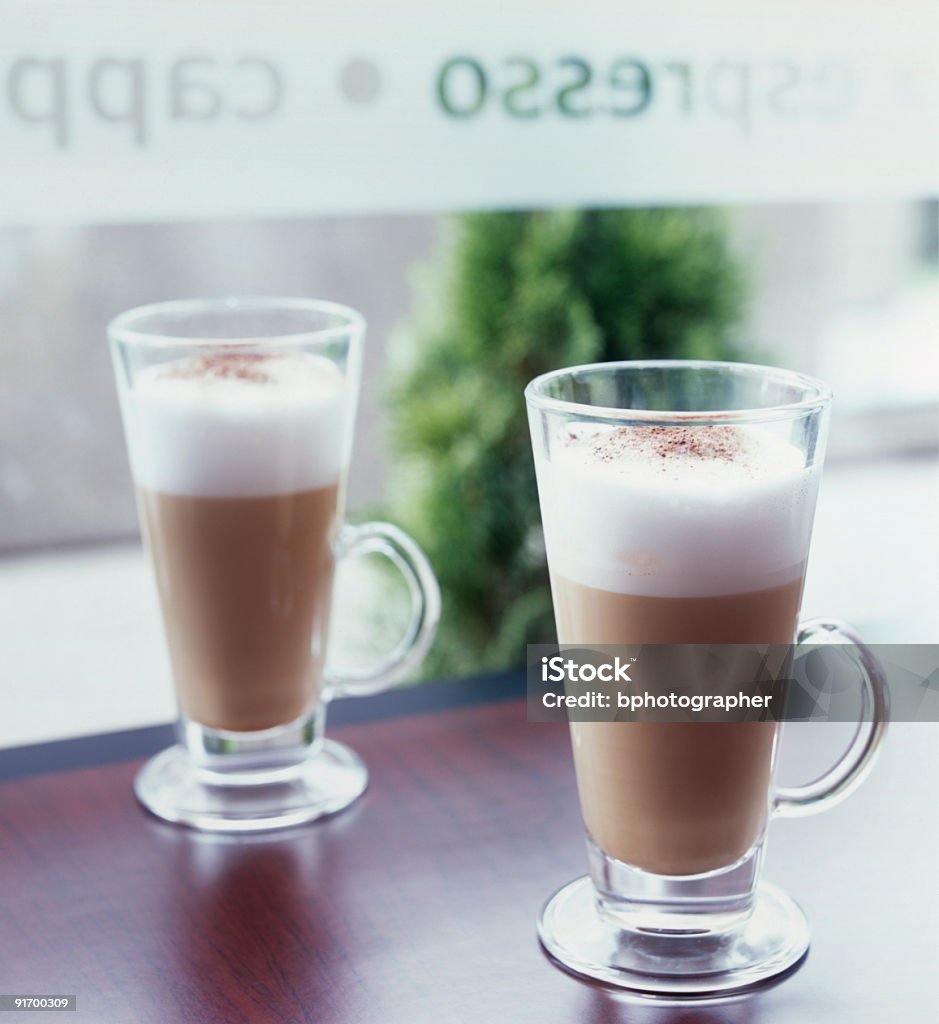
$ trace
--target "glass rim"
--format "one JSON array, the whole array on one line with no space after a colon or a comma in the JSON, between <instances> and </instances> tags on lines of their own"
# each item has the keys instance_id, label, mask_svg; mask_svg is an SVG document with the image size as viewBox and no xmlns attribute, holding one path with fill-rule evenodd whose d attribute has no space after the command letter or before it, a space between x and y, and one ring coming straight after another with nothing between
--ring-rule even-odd
<instances>
[{"instance_id":1,"label":"glass rim","mask_svg":"<svg viewBox=\"0 0 939 1024\"><path fill-rule=\"evenodd\" d=\"M734 422L757 422L794 417L825 407L832 398L831 388L822 380L799 372L761 364L730 361L649 359L600 362L556 369L540 375L529 382L524 391L526 402L541 409L577 414L598 419L666 425L670 423L699 424ZM739 409L660 410L599 406L552 397L545 392L546 386L557 379L591 371L640 370L649 368L672 369L690 369L724 371L730 375L770 378L800 389L805 396L793 402Z\"/></svg>"},{"instance_id":2,"label":"glass rim","mask_svg":"<svg viewBox=\"0 0 939 1024\"><path fill-rule=\"evenodd\" d=\"M129 345L158 347L162 348L229 347L287 346L329 340L355 332L362 333L366 327L363 315L351 307L327 300L280 296L227 296L216 298L195 298L159 301L134 307L117 315L108 323L107 334L112 341ZM209 337L191 333L142 329L134 326L149 317L165 314L182 316L218 312L239 312L304 312L338 317L340 322L327 326L286 333L275 332L227 337Z\"/></svg>"}]
</instances>

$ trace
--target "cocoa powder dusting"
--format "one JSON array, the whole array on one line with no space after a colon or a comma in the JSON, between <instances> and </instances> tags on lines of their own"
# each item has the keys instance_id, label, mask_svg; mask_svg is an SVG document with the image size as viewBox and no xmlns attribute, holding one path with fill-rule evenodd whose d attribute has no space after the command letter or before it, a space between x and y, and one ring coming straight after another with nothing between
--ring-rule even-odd
<instances>
[{"instance_id":1,"label":"cocoa powder dusting","mask_svg":"<svg viewBox=\"0 0 939 1024\"><path fill-rule=\"evenodd\" d=\"M739 456L743 449L739 433L731 426L636 426L619 428L608 434L595 435L591 448L592 453L598 461L608 463L617 461L629 451L642 451L664 459L677 456L682 456L706 460L732 462Z\"/></svg>"},{"instance_id":2,"label":"cocoa powder dusting","mask_svg":"<svg viewBox=\"0 0 939 1024\"><path fill-rule=\"evenodd\" d=\"M191 358L173 365L164 375L169 378L182 379L193 379L203 377L222 379L235 379L253 383L264 384L272 382L272 377L263 369L263 364L269 357L260 353L214 353Z\"/></svg>"}]
</instances>

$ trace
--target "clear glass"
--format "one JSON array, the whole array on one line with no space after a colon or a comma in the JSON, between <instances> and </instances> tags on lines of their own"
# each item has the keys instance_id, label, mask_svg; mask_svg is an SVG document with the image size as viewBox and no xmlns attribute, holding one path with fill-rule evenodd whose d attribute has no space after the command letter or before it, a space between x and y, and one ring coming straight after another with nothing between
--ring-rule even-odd
<instances>
[{"instance_id":1,"label":"clear glass","mask_svg":"<svg viewBox=\"0 0 939 1024\"><path fill-rule=\"evenodd\" d=\"M135 781L137 797L160 818L211 831L257 831L290 826L342 810L365 790L368 771L354 752L324 735L326 705L333 697L376 692L392 684L420 661L432 640L440 614L439 591L430 565L413 540L389 523L343 526L344 497L360 378L365 321L357 312L335 304L305 299L237 298L165 302L118 315L108 329L143 535L153 560L179 707L178 744L147 762ZM388 558L403 576L412 602L409 624L395 648L370 670L344 674L329 665L327 643L335 568L340 559L378 553Z\"/></svg>"},{"instance_id":2,"label":"clear glass","mask_svg":"<svg viewBox=\"0 0 939 1024\"><path fill-rule=\"evenodd\" d=\"M878 663L849 627L830 621L797 624L825 442L830 394L823 382L783 370L746 364L685 361L647 361L600 364L555 371L530 382L526 394L559 641L563 644L678 643L840 643L852 646L865 701L855 738L833 769L805 787L783 789L774 782L779 727L773 722L705 723L571 722L574 761L587 838L589 875L564 887L546 904L540 920L540 938L552 957L573 972L640 993L681 996L722 995L747 989L794 967L808 951L809 933L803 913L785 893L759 880L768 822L772 816L814 813L847 794L868 770L887 723L886 688Z\"/></svg>"}]
</instances>

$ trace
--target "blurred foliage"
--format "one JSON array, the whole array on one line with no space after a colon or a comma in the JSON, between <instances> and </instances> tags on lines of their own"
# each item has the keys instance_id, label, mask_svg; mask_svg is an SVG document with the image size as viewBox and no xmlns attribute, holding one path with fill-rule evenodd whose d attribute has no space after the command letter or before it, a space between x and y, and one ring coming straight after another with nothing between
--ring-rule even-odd
<instances>
[{"instance_id":1,"label":"blurred foliage","mask_svg":"<svg viewBox=\"0 0 939 1024\"><path fill-rule=\"evenodd\" d=\"M555 636L523 390L529 380L550 369L597 361L644 358L733 358L736 349L726 339L743 306L742 275L729 246L725 221L720 212L703 208L470 214L457 219L444 256L420 270L419 293L411 325L392 340L392 439L397 457L390 489L391 515L417 537L434 565L444 596L440 635L424 667L425 676L458 675L524 664L526 642L550 642Z\"/></svg>"}]
</instances>

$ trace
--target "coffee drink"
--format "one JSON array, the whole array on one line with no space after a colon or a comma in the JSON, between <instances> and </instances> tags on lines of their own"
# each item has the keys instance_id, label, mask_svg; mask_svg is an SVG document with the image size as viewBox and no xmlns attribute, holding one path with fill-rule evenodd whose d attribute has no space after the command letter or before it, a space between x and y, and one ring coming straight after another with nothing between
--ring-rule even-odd
<instances>
[{"instance_id":1,"label":"coffee drink","mask_svg":"<svg viewBox=\"0 0 939 1024\"><path fill-rule=\"evenodd\" d=\"M184 717L214 729L242 732L273 728L307 714L319 696L335 559L334 546L341 520L342 482L347 456L348 389L341 372L326 358L293 351L267 354L233 352L180 359L142 369L124 401L129 450L148 546L152 552L179 701Z\"/></svg>"},{"instance_id":2,"label":"coffee drink","mask_svg":"<svg viewBox=\"0 0 939 1024\"><path fill-rule=\"evenodd\" d=\"M552 448L551 459L537 458L539 486L559 640L569 644L675 643L790 643L794 639L818 475L804 466L800 451L783 438L737 426L619 427L583 424L568 428ZM776 741L776 723L575 722L571 726L576 773L585 822L590 837L609 857L661 875L693 875L724 867L743 857L763 834Z\"/></svg>"}]
</instances>

